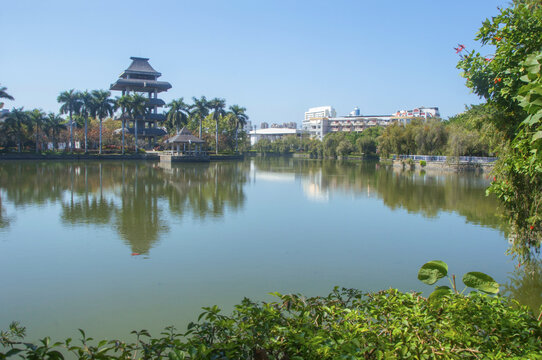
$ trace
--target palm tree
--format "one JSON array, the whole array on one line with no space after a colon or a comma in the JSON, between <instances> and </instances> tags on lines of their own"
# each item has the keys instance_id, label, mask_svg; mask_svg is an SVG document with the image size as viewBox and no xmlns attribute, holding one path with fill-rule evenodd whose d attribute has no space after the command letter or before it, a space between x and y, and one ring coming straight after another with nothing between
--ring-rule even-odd
<instances>
[{"instance_id":1,"label":"palm tree","mask_svg":"<svg viewBox=\"0 0 542 360\"><path fill-rule=\"evenodd\" d=\"M129 110L131 103L131 96L129 95L124 95L116 98L115 103L115 108L117 109L121 109L122 134L122 154L124 154L125 150L125 122L126 120L129 116Z\"/></svg>"},{"instance_id":2,"label":"palm tree","mask_svg":"<svg viewBox=\"0 0 542 360\"><path fill-rule=\"evenodd\" d=\"M70 89L72 90L62 92L57 98L57 102L64 104L60 108L60 113L63 114L69 113L70 138L70 142L69 146L70 150L73 150L73 117L72 119L73 114L78 112L80 104L78 93L74 89Z\"/></svg>"},{"instance_id":3,"label":"palm tree","mask_svg":"<svg viewBox=\"0 0 542 360\"><path fill-rule=\"evenodd\" d=\"M7 133L13 136L17 139L18 152L21 153L21 138L24 131L24 127L29 125L29 119L28 112L24 111L22 107L20 108L13 108L8 114L5 120L4 125L6 127Z\"/></svg>"},{"instance_id":4,"label":"palm tree","mask_svg":"<svg viewBox=\"0 0 542 360\"><path fill-rule=\"evenodd\" d=\"M110 98L111 94L109 91L103 90L93 90L92 93L92 100L91 115L94 117L99 119L99 154L102 154L102 120L108 116L113 116L115 104L114 100Z\"/></svg>"},{"instance_id":5,"label":"palm tree","mask_svg":"<svg viewBox=\"0 0 542 360\"><path fill-rule=\"evenodd\" d=\"M4 98L10 100L14 100L14 98L6 92L7 88L2 86L0 86L0 98ZM0 102L0 109L3 107L4 103L2 102Z\"/></svg>"},{"instance_id":6,"label":"palm tree","mask_svg":"<svg viewBox=\"0 0 542 360\"><path fill-rule=\"evenodd\" d=\"M84 144L85 154L88 150L87 144L88 144L87 140L88 128L88 119L89 115L92 111L93 103L93 98L91 94L86 90L83 92L79 92L78 94L80 105L78 110L78 114L84 119Z\"/></svg>"},{"instance_id":7,"label":"palm tree","mask_svg":"<svg viewBox=\"0 0 542 360\"><path fill-rule=\"evenodd\" d=\"M31 111L28 114L29 125L34 125L35 127L35 134L36 138L35 145L35 152L38 153L39 149L39 135L40 131L45 124L47 120L45 112L39 109L35 109Z\"/></svg>"},{"instance_id":8,"label":"palm tree","mask_svg":"<svg viewBox=\"0 0 542 360\"><path fill-rule=\"evenodd\" d=\"M189 111L189 107L184 101L182 97L176 100L172 100L167 106L170 108L166 115L166 119L170 124L176 128L176 133L178 133L181 125L186 125L188 121Z\"/></svg>"},{"instance_id":9,"label":"palm tree","mask_svg":"<svg viewBox=\"0 0 542 360\"><path fill-rule=\"evenodd\" d=\"M52 133L52 137L53 151L55 148L55 134L57 134L62 130L66 130L65 120L61 117L60 116L55 114L56 113L49 113L47 117L45 128Z\"/></svg>"},{"instance_id":10,"label":"palm tree","mask_svg":"<svg viewBox=\"0 0 542 360\"><path fill-rule=\"evenodd\" d=\"M235 128L235 150L237 153L238 149L238 131L239 127L243 128L247 123L248 119L248 115L246 115L246 108L238 106L239 105L233 105L229 107L230 111L230 114L231 118L234 122Z\"/></svg>"},{"instance_id":11,"label":"palm tree","mask_svg":"<svg viewBox=\"0 0 542 360\"><path fill-rule=\"evenodd\" d=\"M144 117L147 110L148 99L144 96L140 94L135 93L131 96L130 109L131 115L134 120L135 147L136 154L138 150L138 119Z\"/></svg>"},{"instance_id":12,"label":"palm tree","mask_svg":"<svg viewBox=\"0 0 542 360\"><path fill-rule=\"evenodd\" d=\"M194 104L190 106L190 109L192 116L197 117L197 118L199 122L199 137L201 140L202 136L202 122L205 117L209 114L209 103L206 98L205 96L201 96L200 100L195 97L192 98Z\"/></svg>"},{"instance_id":13,"label":"palm tree","mask_svg":"<svg viewBox=\"0 0 542 360\"><path fill-rule=\"evenodd\" d=\"M225 99L215 98L209 102L209 106L213 112L212 117L215 122L215 130L216 144L215 153L218 154L218 126L220 118L226 115L225 107L226 107Z\"/></svg>"}]
</instances>

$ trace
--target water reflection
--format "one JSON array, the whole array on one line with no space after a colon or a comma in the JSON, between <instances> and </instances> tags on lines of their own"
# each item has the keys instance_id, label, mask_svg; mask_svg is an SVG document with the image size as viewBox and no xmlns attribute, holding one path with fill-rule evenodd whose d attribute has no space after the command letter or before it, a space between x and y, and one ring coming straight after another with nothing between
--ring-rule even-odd
<instances>
[{"instance_id":1,"label":"water reflection","mask_svg":"<svg viewBox=\"0 0 542 360\"><path fill-rule=\"evenodd\" d=\"M391 169L372 162L323 161L276 158L255 158L254 162L257 173L273 171L284 175L289 173L301 178L302 187L307 199L326 202L335 193L347 193L352 196L361 197L376 197L381 199L386 206L393 210L403 209L432 219L442 212L455 212L466 218L467 222L503 230L505 225L498 211L498 201L493 197L485 197L485 189L490 183L482 177L471 174L456 175L451 173L435 172L414 172Z\"/></svg>"},{"instance_id":2,"label":"water reflection","mask_svg":"<svg viewBox=\"0 0 542 360\"><path fill-rule=\"evenodd\" d=\"M504 290L503 295L512 297L520 302L521 304L529 306L530 309L537 314L542 310L542 259L537 259L516 268L513 272L509 274L509 282L503 285Z\"/></svg>"},{"instance_id":3,"label":"water reflection","mask_svg":"<svg viewBox=\"0 0 542 360\"><path fill-rule=\"evenodd\" d=\"M164 164L145 162L9 162L0 164L0 186L3 196L0 200L0 227L6 227L12 219L7 216L3 202L11 204L16 208L31 205L59 204L61 208L60 218L65 225L76 226L87 224L113 227L134 253L145 254L170 230L169 215L179 219L187 216L204 221L223 217L227 211L235 212L243 208L246 200L245 187L249 180L300 182L302 190L308 199L321 202L329 201L335 193L347 193L353 196L379 198L390 209L402 209L428 217L435 217L441 212L457 212L469 222L502 230L502 222L495 210L498 206L495 199L485 197L484 190L488 182L480 177L468 175L457 176L452 174L397 172L374 163L302 160L279 158L256 158L242 162L231 162L204 164Z\"/></svg>"},{"instance_id":4,"label":"water reflection","mask_svg":"<svg viewBox=\"0 0 542 360\"><path fill-rule=\"evenodd\" d=\"M236 211L243 206L245 199L243 187L248 178L243 163L212 164L192 164L174 165L164 169L155 163L131 162L81 162L75 163L29 162L9 163L0 164L0 187L5 193L6 199L16 207L54 203L61 204L61 221L68 225L90 224L100 226L108 225L113 226L135 254L147 254L152 247L169 228L164 215L164 211L181 217L188 213L203 220L209 217L221 217L227 209ZM0 226L6 227L8 222L0 202ZM162 200L166 200L168 207L161 205Z\"/></svg>"}]
</instances>

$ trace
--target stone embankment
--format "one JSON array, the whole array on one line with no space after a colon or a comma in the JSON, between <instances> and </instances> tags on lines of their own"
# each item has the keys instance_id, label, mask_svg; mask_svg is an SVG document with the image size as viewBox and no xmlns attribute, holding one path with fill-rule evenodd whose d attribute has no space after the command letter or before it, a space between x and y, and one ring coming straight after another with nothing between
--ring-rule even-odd
<instances>
[{"instance_id":1,"label":"stone embankment","mask_svg":"<svg viewBox=\"0 0 542 360\"><path fill-rule=\"evenodd\" d=\"M407 170L432 170L456 172L472 172L487 173L492 171L494 167L494 162L486 163L464 162L455 163L451 162L433 161L426 161L426 165L422 166L419 161L410 162L407 160L393 160L393 167L402 169Z\"/></svg>"}]
</instances>

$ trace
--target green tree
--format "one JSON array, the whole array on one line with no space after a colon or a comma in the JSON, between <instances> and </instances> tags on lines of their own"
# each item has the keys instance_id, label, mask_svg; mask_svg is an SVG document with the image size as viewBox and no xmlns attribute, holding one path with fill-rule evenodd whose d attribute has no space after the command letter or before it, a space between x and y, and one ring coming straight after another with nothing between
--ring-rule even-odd
<instances>
[{"instance_id":1,"label":"green tree","mask_svg":"<svg viewBox=\"0 0 542 360\"><path fill-rule=\"evenodd\" d=\"M463 70L463 76L467 78L467 86L497 108L504 116L491 119L497 127L504 130L507 136L508 143L503 146L499 161L494 170L495 180L488 190L497 195L508 212L511 232L509 237L513 240L511 251L523 260L530 258L533 251L539 252L542 239L541 191L542 185L542 132L540 119L542 118L542 87L540 78L542 39L542 7L539 0L515 1L510 7L501 9L498 16L485 20L476 38L482 46L491 45L495 47L495 56L486 59L479 52L471 51L458 62L458 68Z\"/></svg>"},{"instance_id":2,"label":"green tree","mask_svg":"<svg viewBox=\"0 0 542 360\"><path fill-rule=\"evenodd\" d=\"M50 113L47 115L47 119L45 124L45 128L47 132L51 132L52 136L52 140L53 150L57 147L55 145L56 143L56 135L61 132L59 131L66 130L65 120L61 117L57 115L54 113Z\"/></svg>"},{"instance_id":3,"label":"green tree","mask_svg":"<svg viewBox=\"0 0 542 360\"><path fill-rule=\"evenodd\" d=\"M86 90L78 93L78 96L80 105L78 109L77 114L83 119L84 123L84 145L85 153L89 152L88 151L88 116L92 113L94 105L94 100L92 94Z\"/></svg>"},{"instance_id":4,"label":"green tree","mask_svg":"<svg viewBox=\"0 0 542 360\"><path fill-rule=\"evenodd\" d=\"M22 107L20 108L13 108L9 113L6 118L4 122L4 128L6 133L16 139L18 152L21 153L21 145L25 130L30 124L29 116L28 112L24 111Z\"/></svg>"},{"instance_id":5,"label":"green tree","mask_svg":"<svg viewBox=\"0 0 542 360\"><path fill-rule=\"evenodd\" d=\"M124 95L120 97L117 97L115 101L115 109L120 109L121 111L120 120L121 118L121 138L122 136L121 145L121 153L124 154L125 152L125 136L126 122L130 117L129 111L131 104L131 99L130 95Z\"/></svg>"},{"instance_id":6,"label":"green tree","mask_svg":"<svg viewBox=\"0 0 542 360\"><path fill-rule=\"evenodd\" d=\"M28 113L28 122L29 126L33 126L35 130L35 152L38 154L40 146L39 147L40 141L40 132L45 125L47 120L46 113L39 109L34 109Z\"/></svg>"},{"instance_id":7,"label":"green tree","mask_svg":"<svg viewBox=\"0 0 542 360\"><path fill-rule=\"evenodd\" d=\"M7 88L3 86L0 85L0 99L3 98L10 100L14 100L14 97L7 93ZM2 102L0 102L0 109L3 108L4 103Z\"/></svg>"},{"instance_id":8,"label":"green tree","mask_svg":"<svg viewBox=\"0 0 542 360\"><path fill-rule=\"evenodd\" d=\"M377 143L375 139L375 138L368 136L364 136L357 139L356 144L359 152L364 155L372 155L376 154L377 148Z\"/></svg>"},{"instance_id":9,"label":"green tree","mask_svg":"<svg viewBox=\"0 0 542 360\"><path fill-rule=\"evenodd\" d=\"M70 139L69 142L69 149L73 150L74 146L73 139L73 114L77 113L81 104L78 93L74 89L70 89L72 90L62 92L57 98L57 102L61 103L60 112L62 114L69 114Z\"/></svg>"},{"instance_id":10,"label":"green tree","mask_svg":"<svg viewBox=\"0 0 542 360\"><path fill-rule=\"evenodd\" d=\"M189 106L185 103L182 97L178 99L173 100L168 104L169 110L166 115L167 126L171 128L175 127L177 133L179 132L180 128L188 123L189 111Z\"/></svg>"},{"instance_id":11,"label":"green tree","mask_svg":"<svg viewBox=\"0 0 542 360\"><path fill-rule=\"evenodd\" d=\"M484 21L475 38L482 47L490 47L495 50L493 55L482 55L479 51L473 50L464 55L458 63L457 67L463 71L461 75L467 79L466 85L476 94L502 110L506 116L499 117L494 119L497 126L507 132L510 138L514 137L517 127L526 115L516 99L519 89L523 84L520 79L523 74L524 70L521 64L527 56L542 49L542 10L539 1L526 0L528 1L517 1L509 7L500 9L498 15Z\"/></svg>"},{"instance_id":12,"label":"green tree","mask_svg":"<svg viewBox=\"0 0 542 360\"><path fill-rule=\"evenodd\" d=\"M134 122L135 149L136 154L138 150L138 124L139 120L144 116L147 110L147 98L140 94L136 93L131 95L129 105L129 111Z\"/></svg>"},{"instance_id":13,"label":"green tree","mask_svg":"<svg viewBox=\"0 0 542 360\"><path fill-rule=\"evenodd\" d=\"M215 154L218 154L219 144L218 140L218 136L219 120L226 115L226 104L225 99L218 98L214 98L209 102L209 106L212 111L212 117L215 123L215 140L216 138Z\"/></svg>"},{"instance_id":14,"label":"green tree","mask_svg":"<svg viewBox=\"0 0 542 360\"><path fill-rule=\"evenodd\" d=\"M115 104L114 100L110 98L111 94L110 91L102 90L93 90L92 93L92 97L91 116L99 120L99 154L102 154L102 120L108 117L112 117L114 113Z\"/></svg>"},{"instance_id":15,"label":"green tree","mask_svg":"<svg viewBox=\"0 0 542 360\"><path fill-rule=\"evenodd\" d=\"M205 118L209 113L209 103L204 95L199 98L193 97L192 99L194 103L190 107L190 113L192 118L198 121L199 127L199 138L202 139L202 123Z\"/></svg>"},{"instance_id":16,"label":"green tree","mask_svg":"<svg viewBox=\"0 0 542 360\"><path fill-rule=\"evenodd\" d=\"M246 114L246 108L238 106L239 105L233 105L229 107L231 115L230 119L234 122L235 134L235 150L237 153L238 149L238 137L239 127L244 128L245 124L246 125L249 118Z\"/></svg>"}]
</instances>

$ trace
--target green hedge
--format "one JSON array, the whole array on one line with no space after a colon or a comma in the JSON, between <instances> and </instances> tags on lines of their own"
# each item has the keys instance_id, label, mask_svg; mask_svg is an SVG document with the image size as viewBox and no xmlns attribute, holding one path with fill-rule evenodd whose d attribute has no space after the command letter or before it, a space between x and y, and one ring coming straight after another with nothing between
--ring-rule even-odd
<instances>
[{"instance_id":1,"label":"green hedge","mask_svg":"<svg viewBox=\"0 0 542 360\"><path fill-rule=\"evenodd\" d=\"M62 353L71 352L79 359L156 359L167 358L171 360L192 359L290 359L475 359L479 358L504 359L542 359L542 330L539 322L528 309L507 298L487 296L473 291L469 296L457 295L444 296L437 302L431 302L416 293L405 293L392 289L375 293L363 294L357 290L336 288L329 296L307 298L300 295L277 295L278 301L270 303L256 303L245 298L228 317L216 307L205 308L196 323L189 324L187 332L179 333L171 326L154 338L146 331L133 332L136 340L132 343L117 341L92 341L82 332L81 341L74 345L70 339L53 345L47 338L36 344L26 344L17 338L24 335L21 328L15 325L0 336L5 352L0 354L0 359L18 356L27 359L63 359Z\"/></svg>"}]
</instances>

